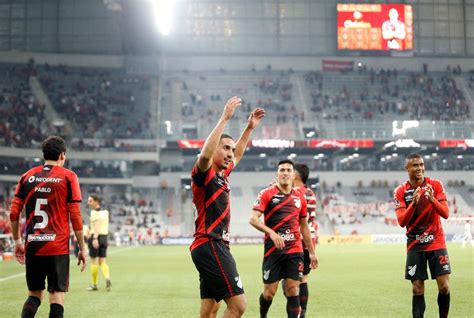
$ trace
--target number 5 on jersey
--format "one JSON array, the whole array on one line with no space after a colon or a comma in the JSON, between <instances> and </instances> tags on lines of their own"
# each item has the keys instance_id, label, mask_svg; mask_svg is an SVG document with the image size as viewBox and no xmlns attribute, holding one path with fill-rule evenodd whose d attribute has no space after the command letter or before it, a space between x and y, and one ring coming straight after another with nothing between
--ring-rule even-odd
<instances>
[{"instance_id":1,"label":"number 5 on jersey","mask_svg":"<svg viewBox=\"0 0 474 318\"><path fill-rule=\"evenodd\" d=\"M42 217L42 221L34 224L34 229L42 229L46 227L48 223L49 219L48 214L43 210L41 208L42 205L47 205L48 203L47 199L42 198L38 198L36 201L34 213L35 217L38 216Z\"/></svg>"}]
</instances>

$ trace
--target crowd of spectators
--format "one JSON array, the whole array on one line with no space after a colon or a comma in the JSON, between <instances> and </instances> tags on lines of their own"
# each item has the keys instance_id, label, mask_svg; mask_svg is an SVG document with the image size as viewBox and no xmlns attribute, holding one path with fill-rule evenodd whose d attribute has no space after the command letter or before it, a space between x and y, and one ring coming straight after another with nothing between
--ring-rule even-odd
<instances>
[{"instance_id":1,"label":"crowd of spectators","mask_svg":"<svg viewBox=\"0 0 474 318\"><path fill-rule=\"evenodd\" d=\"M79 177L96 178L123 178L124 175L118 162L102 161L89 161L85 160L81 161L73 161L69 160L65 162L65 167L73 170ZM0 157L0 175L20 175L35 166L42 164L43 160L39 158L33 159L24 159L18 158Z\"/></svg>"},{"instance_id":2,"label":"crowd of spectators","mask_svg":"<svg viewBox=\"0 0 474 318\"><path fill-rule=\"evenodd\" d=\"M92 138L150 138L152 134L149 129L149 120L150 116L149 109L150 82L148 77L127 75L120 70L107 69L77 68L65 66L52 66L47 65L38 68L39 77L43 88L59 115L65 118L73 125L76 135Z\"/></svg>"},{"instance_id":3,"label":"crowd of spectators","mask_svg":"<svg viewBox=\"0 0 474 318\"><path fill-rule=\"evenodd\" d=\"M220 114L225 98L232 95L237 95L243 99L243 108L233 116L238 119L246 119L249 111L256 107L261 107L266 109L268 117L272 118L268 124L277 123L295 122L304 117L304 112L296 107L294 103L293 92L293 85L290 80L290 76L294 71L275 72L270 68L260 72L253 71L245 74L220 73L215 77L219 79L220 86L225 86L225 83L229 83L228 87L222 88L218 91L211 86L210 81L210 75L192 74L187 71L183 71L183 78L181 87L183 100L181 106L181 114L184 119L199 119L204 121L211 122ZM171 89L171 83L168 79L165 84L167 89ZM236 80L242 75L244 79L240 81ZM225 91L228 96L222 96L222 91Z\"/></svg>"},{"instance_id":4,"label":"crowd of spectators","mask_svg":"<svg viewBox=\"0 0 474 318\"><path fill-rule=\"evenodd\" d=\"M27 147L31 147L36 145L43 140L44 137L51 132L51 130L45 118L45 105L39 103L32 94L29 83L29 77L36 72L32 63L25 64L27 65L5 64L0 64L0 146Z\"/></svg>"},{"instance_id":5,"label":"crowd of spectators","mask_svg":"<svg viewBox=\"0 0 474 318\"><path fill-rule=\"evenodd\" d=\"M321 118L339 120L343 119L350 120L380 120L391 116L401 118L416 120L444 120L448 121L455 120L463 121L470 118L470 109L462 90L450 72L436 73L427 73L411 71L383 70L372 70L342 74L314 72L309 72L304 75L312 99L311 110L313 115Z\"/></svg>"}]
</instances>

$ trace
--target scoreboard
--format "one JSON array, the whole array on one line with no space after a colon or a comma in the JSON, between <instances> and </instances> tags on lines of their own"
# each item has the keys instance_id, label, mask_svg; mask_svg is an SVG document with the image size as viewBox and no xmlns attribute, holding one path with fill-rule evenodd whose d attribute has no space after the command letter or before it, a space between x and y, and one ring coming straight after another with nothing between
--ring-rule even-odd
<instances>
[{"instance_id":1,"label":"scoreboard","mask_svg":"<svg viewBox=\"0 0 474 318\"><path fill-rule=\"evenodd\" d=\"M413 9L412 5L398 4L357 4L339 3L337 6L337 44L339 50L396 50L400 51L413 50Z\"/></svg>"}]
</instances>

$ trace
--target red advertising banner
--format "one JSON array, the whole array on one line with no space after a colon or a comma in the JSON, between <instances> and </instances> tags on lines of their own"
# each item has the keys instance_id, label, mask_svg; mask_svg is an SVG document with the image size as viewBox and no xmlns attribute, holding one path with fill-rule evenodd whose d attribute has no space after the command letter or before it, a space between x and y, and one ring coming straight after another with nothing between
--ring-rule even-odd
<instances>
[{"instance_id":1,"label":"red advertising banner","mask_svg":"<svg viewBox=\"0 0 474 318\"><path fill-rule=\"evenodd\" d=\"M200 149L203 147L205 140L196 140L188 139L185 139L181 140L177 140L177 141L179 148L186 149L193 149L195 148Z\"/></svg>"},{"instance_id":2,"label":"red advertising banner","mask_svg":"<svg viewBox=\"0 0 474 318\"><path fill-rule=\"evenodd\" d=\"M248 146L252 148L375 148L375 143L373 139L351 139L347 140L335 139L322 139L300 140L265 139L254 139L249 142ZM199 149L203 147L205 140L194 140L186 139L177 141L179 148L186 149Z\"/></svg>"},{"instance_id":3,"label":"red advertising banner","mask_svg":"<svg viewBox=\"0 0 474 318\"><path fill-rule=\"evenodd\" d=\"M465 148L463 149L470 148L474 148L474 139L467 139L453 140L449 140L443 139L439 141L439 147L442 148Z\"/></svg>"},{"instance_id":4,"label":"red advertising banner","mask_svg":"<svg viewBox=\"0 0 474 318\"><path fill-rule=\"evenodd\" d=\"M338 49L343 50L413 50L413 9L412 5L398 4L344 4L337 4L337 35Z\"/></svg>"},{"instance_id":5,"label":"red advertising banner","mask_svg":"<svg viewBox=\"0 0 474 318\"><path fill-rule=\"evenodd\" d=\"M374 148L375 144L373 139L352 139L348 140L334 139L312 139L309 143L309 148Z\"/></svg>"},{"instance_id":6,"label":"red advertising banner","mask_svg":"<svg viewBox=\"0 0 474 318\"><path fill-rule=\"evenodd\" d=\"M331 60L327 60L323 59L322 62L322 70L327 72L328 71L352 71L354 66L354 62L352 61L345 61Z\"/></svg>"}]
</instances>

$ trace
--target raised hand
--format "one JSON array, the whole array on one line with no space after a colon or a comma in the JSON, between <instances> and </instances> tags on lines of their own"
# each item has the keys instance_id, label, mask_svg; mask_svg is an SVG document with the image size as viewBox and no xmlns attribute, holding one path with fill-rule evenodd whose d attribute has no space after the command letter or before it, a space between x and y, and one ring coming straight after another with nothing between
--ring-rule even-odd
<instances>
[{"instance_id":1,"label":"raised hand","mask_svg":"<svg viewBox=\"0 0 474 318\"><path fill-rule=\"evenodd\" d=\"M250 129L254 129L260 122L261 120L265 115L265 110L261 108L255 108L250 114L248 120L248 126Z\"/></svg>"},{"instance_id":2,"label":"raised hand","mask_svg":"<svg viewBox=\"0 0 474 318\"><path fill-rule=\"evenodd\" d=\"M229 120L233 115L236 109L242 105L242 99L237 97L238 96L233 96L235 97L231 97L226 103L223 111L222 118Z\"/></svg>"},{"instance_id":3,"label":"raised hand","mask_svg":"<svg viewBox=\"0 0 474 318\"><path fill-rule=\"evenodd\" d=\"M434 201L434 191L431 185L432 184L428 184L425 188L425 196L429 201L433 203Z\"/></svg>"}]
</instances>

